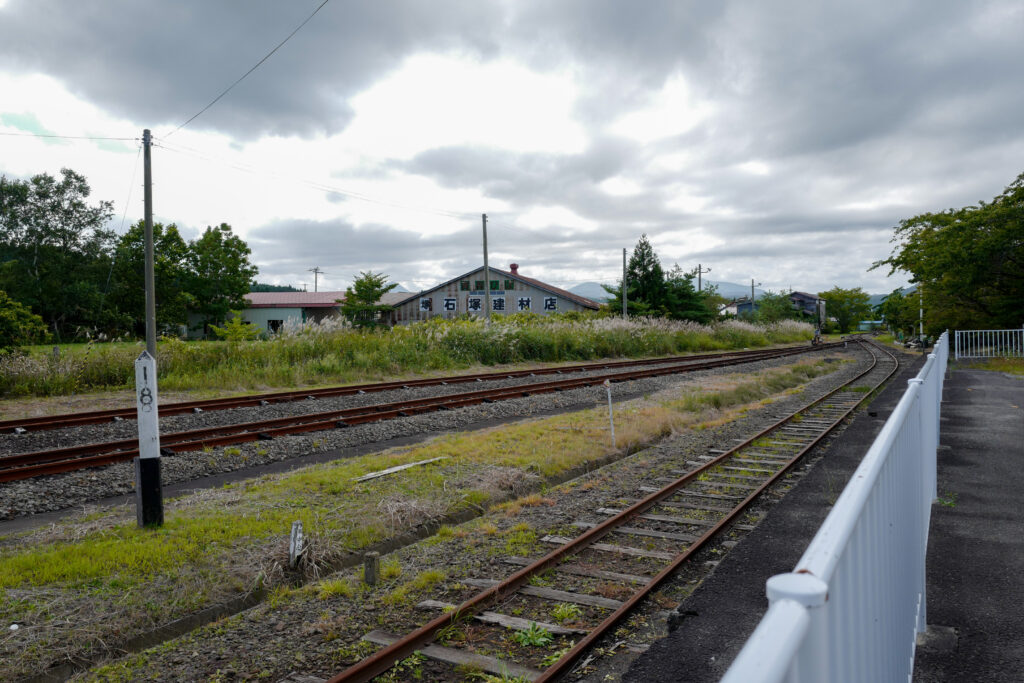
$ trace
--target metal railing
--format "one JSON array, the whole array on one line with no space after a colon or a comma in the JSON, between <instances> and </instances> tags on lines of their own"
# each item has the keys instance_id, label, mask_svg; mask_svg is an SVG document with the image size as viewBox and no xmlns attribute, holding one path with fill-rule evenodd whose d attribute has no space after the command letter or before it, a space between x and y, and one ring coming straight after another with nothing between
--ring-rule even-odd
<instances>
[{"instance_id":1,"label":"metal railing","mask_svg":"<svg viewBox=\"0 0 1024 683\"><path fill-rule=\"evenodd\" d=\"M726 674L722 683L856 683L912 680L916 634L926 628L925 562L931 506L936 496L936 456L942 386L949 353L948 333L943 333L917 378L908 381L908 388L792 573L773 576L767 582L768 610Z\"/></svg>"},{"instance_id":2,"label":"metal railing","mask_svg":"<svg viewBox=\"0 0 1024 683\"><path fill-rule=\"evenodd\" d=\"M1024 358L1024 328L1019 329L989 330L956 330L954 338L954 358Z\"/></svg>"}]
</instances>

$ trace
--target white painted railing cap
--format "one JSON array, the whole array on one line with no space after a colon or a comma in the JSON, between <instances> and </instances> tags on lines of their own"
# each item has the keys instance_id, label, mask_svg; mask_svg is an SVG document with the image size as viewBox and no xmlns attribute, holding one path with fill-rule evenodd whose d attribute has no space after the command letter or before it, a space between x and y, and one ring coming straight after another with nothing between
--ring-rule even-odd
<instances>
[{"instance_id":1,"label":"white painted railing cap","mask_svg":"<svg viewBox=\"0 0 1024 683\"><path fill-rule=\"evenodd\" d=\"M819 607L825 604L828 598L828 584L810 573L785 573L770 577L766 583L766 595L771 603L786 599L794 601L806 607Z\"/></svg>"}]
</instances>

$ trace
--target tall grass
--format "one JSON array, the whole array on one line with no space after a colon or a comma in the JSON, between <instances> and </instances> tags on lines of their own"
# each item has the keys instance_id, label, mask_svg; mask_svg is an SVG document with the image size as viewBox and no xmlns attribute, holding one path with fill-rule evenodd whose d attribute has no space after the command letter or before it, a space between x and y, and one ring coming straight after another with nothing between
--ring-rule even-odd
<instances>
[{"instance_id":1,"label":"tall grass","mask_svg":"<svg viewBox=\"0 0 1024 683\"><path fill-rule=\"evenodd\" d=\"M380 330L357 330L330 320L320 324L291 325L267 340L236 342L187 342L177 339L160 340L157 353L159 383L166 390L222 389L235 390L374 380L401 374L456 370L477 364L488 365L523 362L562 362L614 357L640 357L763 346L807 340L811 335L811 327L791 320L764 326L737 321L708 325L660 319L628 319L573 314L545 317L531 313L499 317L488 327L479 319L444 320L437 318L422 323ZM13 354L0 357L0 396L59 395L93 390L129 388L134 380L133 361L145 346L89 344L83 352Z\"/></svg>"}]
</instances>

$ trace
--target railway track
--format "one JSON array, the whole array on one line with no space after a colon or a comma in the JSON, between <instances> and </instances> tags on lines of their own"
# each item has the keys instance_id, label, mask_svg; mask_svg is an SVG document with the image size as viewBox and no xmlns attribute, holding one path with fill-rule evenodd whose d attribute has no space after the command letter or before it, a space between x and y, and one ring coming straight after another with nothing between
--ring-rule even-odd
<instances>
[{"instance_id":1,"label":"railway track","mask_svg":"<svg viewBox=\"0 0 1024 683\"><path fill-rule=\"evenodd\" d=\"M648 359L577 364L530 370L467 374L436 378L369 383L295 391L263 393L230 398L220 398L163 404L159 406L159 413L163 417L208 411L223 410L313 399L338 397L403 389L505 380L509 379L583 372L620 368L629 368L681 362L698 362L715 359L751 357L759 358L765 350L755 350L695 355L663 357ZM137 409L133 406L128 408L104 410L5 420L0 420L0 433L23 433L29 431L49 430L126 420L135 420Z\"/></svg>"},{"instance_id":2,"label":"railway track","mask_svg":"<svg viewBox=\"0 0 1024 683\"><path fill-rule=\"evenodd\" d=\"M830 348L837 345L788 348L714 356L684 357L675 362L671 359L650 359L642 361L573 366L590 369L625 368L609 374L541 380L511 387L493 388L344 409L176 432L161 435L162 454L167 455L260 440L268 440L281 436L327 430L424 413L523 397L528 395L563 391L610 382L618 382L709 369L761 360L773 359ZM116 441L78 445L70 447L10 455L0 458L0 483L129 461L138 455L137 439L123 439ZM553 375L565 374L566 370L555 368L540 372L490 373L487 378L527 377L533 374ZM467 376L423 381L438 384L484 382L480 376ZM358 387L345 387L334 391L360 392ZM413 383L404 383L400 387L412 387ZM394 383L388 383L388 389L396 388ZM160 413L165 415L165 407L161 406Z\"/></svg>"},{"instance_id":3,"label":"railway track","mask_svg":"<svg viewBox=\"0 0 1024 683\"><path fill-rule=\"evenodd\" d=\"M572 525L585 531L573 539L552 535L541 539L556 548L537 560L507 556L505 563L522 567L506 578L461 579L459 583L484 589L456 606L427 600L418 608L449 610L404 636L374 629L362 638L383 648L330 679L329 683L346 683L371 680L417 652L443 666L468 665L511 680L552 681L567 675L599 640L611 631L647 596L703 548L720 539L723 532L742 533L746 528L736 522L758 497L785 476L794 465L899 369L896 356L871 343L859 342L873 356L869 368L824 397L805 406L731 449L718 451L681 465L671 482L653 481L638 486L637 500L623 510L609 505L596 507L588 519L576 519ZM508 642L500 633L510 629L561 638L566 646L554 662L520 654L518 661L506 660L443 643L445 633L472 618L480 629L496 629L499 635L480 637L480 642ZM531 600L540 600L545 614L587 611L593 625L528 620L494 610ZM544 589L536 579L553 573L564 590ZM613 583L620 598L606 598ZM594 580L599 580L604 589L595 592ZM450 678L441 673L436 680Z\"/></svg>"}]
</instances>

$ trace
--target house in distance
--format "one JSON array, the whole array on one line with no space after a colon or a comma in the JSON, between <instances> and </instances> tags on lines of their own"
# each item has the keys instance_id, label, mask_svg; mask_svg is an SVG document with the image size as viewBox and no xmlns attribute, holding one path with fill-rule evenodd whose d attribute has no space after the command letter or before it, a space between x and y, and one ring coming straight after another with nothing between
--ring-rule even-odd
<instances>
[{"instance_id":1,"label":"house in distance","mask_svg":"<svg viewBox=\"0 0 1024 683\"><path fill-rule=\"evenodd\" d=\"M508 271L489 267L490 275L489 282L485 282L483 266L421 292L405 295L404 299L396 303L392 317L392 324L407 324L435 317L453 318L467 314L481 316L485 314L486 300L489 293L492 315L530 312L545 315L558 312L597 310L601 307L597 302L529 277L524 276L518 272L519 264L511 263Z\"/></svg>"}]
</instances>

